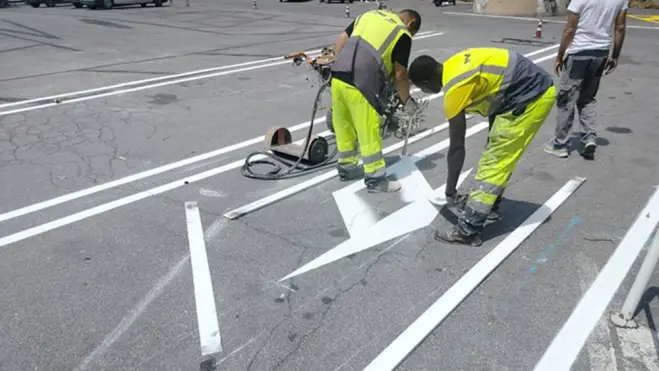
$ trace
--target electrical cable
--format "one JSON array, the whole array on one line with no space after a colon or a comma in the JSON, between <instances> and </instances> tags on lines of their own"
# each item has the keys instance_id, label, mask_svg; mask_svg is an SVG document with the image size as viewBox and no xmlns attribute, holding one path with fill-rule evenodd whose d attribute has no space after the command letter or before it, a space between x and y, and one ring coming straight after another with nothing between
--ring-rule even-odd
<instances>
[{"instance_id":1,"label":"electrical cable","mask_svg":"<svg viewBox=\"0 0 659 371\"><path fill-rule=\"evenodd\" d=\"M327 168L334 165L336 161L331 161L336 155L339 150L335 147L332 153L321 163L314 165L301 167L299 166L311 142L311 138L313 134L314 122L318 107L321 95L330 84L331 79L329 78L321 84L315 98L309 127L302 151L295 162L286 160L268 151L259 151L250 153L246 158L241 170L241 174L246 177L254 179L269 180L287 179L297 177L308 174L309 172ZM270 166L274 168L266 173L256 173L250 168L257 164ZM258 156L266 156L266 158L250 161L251 157ZM284 171L282 165L289 167ZM295 168L299 170L294 172Z\"/></svg>"}]
</instances>

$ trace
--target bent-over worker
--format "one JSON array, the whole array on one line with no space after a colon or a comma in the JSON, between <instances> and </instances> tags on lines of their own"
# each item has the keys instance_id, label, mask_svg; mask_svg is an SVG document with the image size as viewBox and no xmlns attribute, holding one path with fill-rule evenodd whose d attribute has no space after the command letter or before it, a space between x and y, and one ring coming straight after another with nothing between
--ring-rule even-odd
<instances>
[{"instance_id":1,"label":"bent-over worker","mask_svg":"<svg viewBox=\"0 0 659 371\"><path fill-rule=\"evenodd\" d=\"M438 93L444 88L444 113L449 122L450 143L447 157L448 169L446 195L449 206L458 206L463 209L457 225L451 231L435 231L435 239L441 242L479 246L482 242L481 235L486 220L498 218L497 210L504 190L517 163L551 111L556 97L556 91L551 74L519 53L499 48L471 48L457 53L441 64L429 56L420 56L411 63L409 74L412 83L427 93ZM487 145L480 158L476 176L477 188L468 196L458 194L456 187L465 159L466 112L476 113L488 118L490 124Z\"/></svg>"},{"instance_id":2,"label":"bent-over worker","mask_svg":"<svg viewBox=\"0 0 659 371\"><path fill-rule=\"evenodd\" d=\"M397 192L401 187L398 182L388 180L382 149L382 139L380 135L380 121L388 102L386 87L393 81L399 97L404 106L404 111L410 113L416 110L417 104L410 96L407 69L411 49L412 37L419 30L421 23L421 16L415 10L404 10L397 14L389 11L381 10L373 10L363 14L347 27L338 40L336 47L336 59L332 67L331 91L333 122L339 158L337 168L341 181L355 180L360 174L361 170L358 166L359 154L361 152L367 192ZM359 142L359 152L355 143Z\"/></svg>"}]
</instances>

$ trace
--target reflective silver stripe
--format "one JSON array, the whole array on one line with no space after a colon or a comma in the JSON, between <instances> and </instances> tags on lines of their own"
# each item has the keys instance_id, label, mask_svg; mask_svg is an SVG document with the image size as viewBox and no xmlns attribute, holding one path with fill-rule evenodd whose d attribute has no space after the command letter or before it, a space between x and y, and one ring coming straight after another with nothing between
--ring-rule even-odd
<instances>
[{"instance_id":1,"label":"reflective silver stripe","mask_svg":"<svg viewBox=\"0 0 659 371\"><path fill-rule=\"evenodd\" d=\"M352 157L358 156L358 151L354 150L350 151L343 152L339 151L338 155L339 159L351 158Z\"/></svg>"},{"instance_id":2,"label":"reflective silver stripe","mask_svg":"<svg viewBox=\"0 0 659 371\"><path fill-rule=\"evenodd\" d=\"M489 194L498 196L502 195L505 189L505 187L496 185L489 183L481 181L476 181L477 190Z\"/></svg>"},{"instance_id":3,"label":"reflective silver stripe","mask_svg":"<svg viewBox=\"0 0 659 371\"><path fill-rule=\"evenodd\" d=\"M398 35L399 31L407 29L405 27L401 25L397 25L390 33L384 41L383 43L378 50L378 52L380 55L384 53L388 46L393 42L394 38Z\"/></svg>"},{"instance_id":4,"label":"reflective silver stripe","mask_svg":"<svg viewBox=\"0 0 659 371\"><path fill-rule=\"evenodd\" d=\"M504 74L507 67L496 66L492 65L481 65L477 67L462 73L449 81L443 88L445 92L464 80L470 78L479 73L485 73L496 74L500 75Z\"/></svg>"},{"instance_id":5,"label":"reflective silver stripe","mask_svg":"<svg viewBox=\"0 0 659 371\"><path fill-rule=\"evenodd\" d=\"M376 178L385 177L386 175L386 167L383 166L383 167L373 172L368 172L366 171L364 172L367 177L372 178Z\"/></svg>"},{"instance_id":6,"label":"reflective silver stripe","mask_svg":"<svg viewBox=\"0 0 659 371\"><path fill-rule=\"evenodd\" d=\"M372 155L366 156L362 156L362 160L365 165L368 164L374 163L384 158L382 152L378 152L378 153Z\"/></svg>"},{"instance_id":7,"label":"reflective silver stripe","mask_svg":"<svg viewBox=\"0 0 659 371\"><path fill-rule=\"evenodd\" d=\"M478 214L485 215L489 214L493 206L494 205L489 205L474 199L470 197L467 202L465 209L469 209Z\"/></svg>"}]
</instances>

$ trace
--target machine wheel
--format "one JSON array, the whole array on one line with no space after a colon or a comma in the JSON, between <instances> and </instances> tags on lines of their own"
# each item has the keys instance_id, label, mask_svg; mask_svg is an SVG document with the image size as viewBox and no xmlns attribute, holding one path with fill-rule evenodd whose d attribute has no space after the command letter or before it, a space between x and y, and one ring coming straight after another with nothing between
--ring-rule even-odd
<instances>
[{"instance_id":1,"label":"machine wheel","mask_svg":"<svg viewBox=\"0 0 659 371\"><path fill-rule=\"evenodd\" d=\"M42 3L38 2L36 3L30 3L30 5L34 8L39 8L41 4ZM3 7L3 3L0 2L0 7ZM8 0L5 1L8 3ZM0 0L1 1L3 0Z\"/></svg>"},{"instance_id":2,"label":"machine wheel","mask_svg":"<svg viewBox=\"0 0 659 371\"><path fill-rule=\"evenodd\" d=\"M88 5L88 9L94 10L98 8L97 7L96 5Z\"/></svg>"},{"instance_id":3,"label":"machine wheel","mask_svg":"<svg viewBox=\"0 0 659 371\"><path fill-rule=\"evenodd\" d=\"M329 109L326 115L326 125L329 131L333 133L334 133L332 118L333 118L332 110L330 109Z\"/></svg>"},{"instance_id":4,"label":"machine wheel","mask_svg":"<svg viewBox=\"0 0 659 371\"><path fill-rule=\"evenodd\" d=\"M84 6L80 3L73 3L74 7L79 9L83 7Z\"/></svg>"},{"instance_id":5,"label":"machine wheel","mask_svg":"<svg viewBox=\"0 0 659 371\"><path fill-rule=\"evenodd\" d=\"M326 160L328 153L329 146L327 140L320 136L315 137L317 138L312 139L308 149L308 157L310 162L314 164L318 164Z\"/></svg>"},{"instance_id":6,"label":"machine wheel","mask_svg":"<svg viewBox=\"0 0 659 371\"><path fill-rule=\"evenodd\" d=\"M144 8L148 5L146 3L142 3L139 5L143 8Z\"/></svg>"},{"instance_id":7,"label":"machine wheel","mask_svg":"<svg viewBox=\"0 0 659 371\"><path fill-rule=\"evenodd\" d=\"M154 3L156 7L161 7L163 4L162 0L154 0Z\"/></svg>"}]
</instances>

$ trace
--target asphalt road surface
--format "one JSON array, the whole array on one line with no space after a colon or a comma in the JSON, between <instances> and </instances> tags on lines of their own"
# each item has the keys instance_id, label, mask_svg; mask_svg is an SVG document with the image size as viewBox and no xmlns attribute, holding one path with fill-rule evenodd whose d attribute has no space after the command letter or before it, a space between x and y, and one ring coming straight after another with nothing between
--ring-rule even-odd
<instances>
[{"instance_id":1,"label":"asphalt road surface","mask_svg":"<svg viewBox=\"0 0 659 371\"><path fill-rule=\"evenodd\" d=\"M658 84L659 23L632 18L619 68L603 80L598 99L599 148L593 161L574 153L563 161L541 151L555 125L553 112L516 169L501 208L503 219L486 227L485 242L479 249L443 245L431 239L433 228L449 228L452 215L426 201L445 182L447 135L440 96L429 97L423 131L410 139L409 157L402 157L398 139L384 139L390 170L405 183L400 195L366 195L360 182L343 184L328 170L293 179L270 181L248 179L239 172L245 156L262 148L262 135L272 126L292 127L294 139L304 138L316 87L313 73L304 66L295 67L280 57L287 53L318 49L333 42L347 23L344 4L260 1L256 10L251 1L177 0L160 8L129 7L95 11L63 5L36 9L18 4L0 12L0 370L378 370L564 370L572 370L659 371L657 328L659 274L653 275L638 317L639 329L618 329L607 322L609 313L620 308L640 264L639 249L649 241L657 223L659 172ZM441 60L464 48L480 46L506 47L522 53L551 70L564 18L547 18L541 40L534 40L536 20L472 16L465 6L436 8L427 1L408 1L423 14L422 30L413 43L413 55L430 54ZM482 117L471 117L465 171L476 166L488 132ZM352 3L351 18L375 6L371 3ZM389 6L400 10L403 1L390 1ZM320 121L314 131L327 129Z\"/></svg>"}]
</instances>

